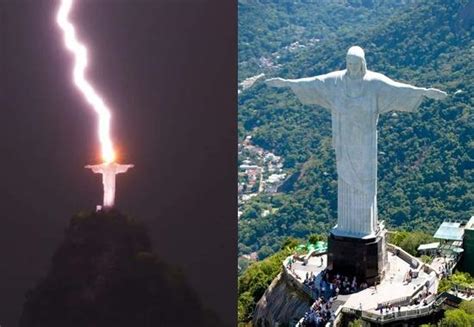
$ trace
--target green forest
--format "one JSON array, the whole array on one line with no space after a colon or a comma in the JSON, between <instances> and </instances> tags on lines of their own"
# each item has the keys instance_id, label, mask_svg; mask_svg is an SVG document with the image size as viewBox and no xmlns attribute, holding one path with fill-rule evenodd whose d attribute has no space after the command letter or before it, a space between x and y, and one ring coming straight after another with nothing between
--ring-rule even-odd
<instances>
[{"instance_id":1,"label":"green forest","mask_svg":"<svg viewBox=\"0 0 474 327\"><path fill-rule=\"evenodd\" d=\"M378 198L379 220L384 220L388 227L432 233L442 221L447 219L464 221L474 214L474 122L472 110L474 87L474 42L471 36L473 27L473 12L466 10L469 0L402 1L279 1L249 0L239 2L239 79L265 72L266 77L298 78L317 75L345 68L345 53L351 45L359 45L365 49L368 69L382 73L393 79L419 86L440 88L450 95L443 101L424 100L417 113L396 112L380 116L378 127ZM282 241L288 237L306 238L311 234L325 234L336 222L337 180L334 151L331 147L330 112L316 106L304 106L287 89L272 89L259 81L239 95L239 140L250 134L255 144L284 158L285 167L291 176L282 186L279 193L273 195L261 194L248 201L239 220L239 255L257 252L260 260L281 249ZM273 57L274 65L270 67L259 65L259 57ZM306 46L291 51L283 49L297 41ZM259 213L268 208L272 209L270 214L263 217Z\"/></svg>"}]
</instances>

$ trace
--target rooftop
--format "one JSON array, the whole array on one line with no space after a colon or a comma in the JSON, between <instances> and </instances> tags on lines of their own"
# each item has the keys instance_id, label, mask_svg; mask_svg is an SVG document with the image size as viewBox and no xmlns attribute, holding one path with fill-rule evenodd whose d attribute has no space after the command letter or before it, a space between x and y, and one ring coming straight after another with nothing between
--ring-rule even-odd
<instances>
[{"instance_id":1,"label":"rooftop","mask_svg":"<svg viewBox=\"0 0 474 327\"><path fill-rule=\"evenodd\" d=\"M464 228L461 227L461 223L459 222L448 222L444 221L440 226L434 235L434 238L439 239L454 241L461 241L463 240Z\"/></svg>"},{"instance_id":2,"label":"rooftop","mask_svg":"<svg viewBox=\"0 0 474 327\"><path fill-rule=\"evenodd\" d=\"M418 251L429 250L438 249L440 244L439 242L432 242L434 243L422 244L417 248Z\"/></svg>"},{"instance_id":3,"label":"rooftop","mask_svg":"<svg viewBox=\"0 0 474 327\"><path fill-rule=\"evenodd\" d=\"M474 217L473 215L467 223L465 229L474 230Z\"/></svg>"}]
</instances>

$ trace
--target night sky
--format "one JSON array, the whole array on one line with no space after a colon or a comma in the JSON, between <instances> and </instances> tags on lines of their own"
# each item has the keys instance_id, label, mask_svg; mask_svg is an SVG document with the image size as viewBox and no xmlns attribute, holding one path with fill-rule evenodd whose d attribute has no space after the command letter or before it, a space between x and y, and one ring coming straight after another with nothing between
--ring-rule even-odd
<instances>
[{"instance_id":1,"label":"night sky","mask_svg":"<svg viewBox=\"0 0 474 327\"><path fill-rule=\"evenodd\" d=\"M208 0L77 0L71 16L80 38L89 48L88 77L113 111L112 132L120 163L135 163L135 168L117 177L116 204L121 211L145 222L149 229L157 254L170 263L182 268L205 305L213 309L230 325L235 325L236 317L237 200L236 181L237 108L236 104L237 8L236 1ZM0 324L4 327L16 326L23 305L25 291L46 275L52 255L64 236L63 232L73 214L82 210L91 210L102 201L102 179L82 166L100 162L95 114L72 83L73 56L63 47L62 35L55 22L58 1L34 0L0 0L0 105L2 126L0 130Z\"/></svg>"}]
</instances>

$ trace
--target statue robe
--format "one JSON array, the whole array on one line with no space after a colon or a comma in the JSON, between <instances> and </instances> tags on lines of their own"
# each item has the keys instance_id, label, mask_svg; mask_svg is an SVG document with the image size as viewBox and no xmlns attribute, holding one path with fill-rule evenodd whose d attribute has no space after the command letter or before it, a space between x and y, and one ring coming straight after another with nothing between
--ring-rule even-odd
<instances>
[{"instance_id":1,"label":"statue robe","mask_svg":"<svg viewBox=\"0 0 474 327\"><path fill-rule=\"evenodd\" d=\"M413 112L418 108L423 99L423 93L422 89L406 84L396 82L379 73L367 71L363 78L353 79L349 78L345 70L334 72L324 75L294 80L290 80L290 87L303 104L313 105L315 104L330 110L332 117L332 144L336 153L338 181L338 211L337 224L333 231L337 235L355 237L373 237L377 231L377 132L376 127L379 114L395 110Z\"/></svg>"},{"instance_id":2,"label":"statue robe","mask_svg":"<svg viewBox=\"0 0 474 327\"><path fill-rule=\"evenodd\" d=\"M114 162L110 163L105 163L97 165L89 165L85 167L93 170L93 172L102 174L102 181L104 190L103 199L103 206L107 208L112 208L114 205L115 196L116 180L116 175L120 173L125 173L128 169L133 167L133 165L123 165Z\"/></svg>"}]
</instances>

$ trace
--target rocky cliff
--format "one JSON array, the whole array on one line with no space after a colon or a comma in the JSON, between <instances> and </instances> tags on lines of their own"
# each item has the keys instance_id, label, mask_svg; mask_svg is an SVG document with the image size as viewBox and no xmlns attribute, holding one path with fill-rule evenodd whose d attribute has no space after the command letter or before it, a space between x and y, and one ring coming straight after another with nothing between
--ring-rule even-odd
<instances>
[{"instance_id":1,"label":"rocky cliff","mask_svg":"<svg viewBox=\"0 0 474 327\"><path fill-rule=\"evenodd\" d=\"M312 302L309 296L301 290L292 277L287 274L284 269L273 281L257 304L252 324L258 327L263 327L292 325L301 318L304 314L309 309Z\"/></svg>"}]
</instances>

